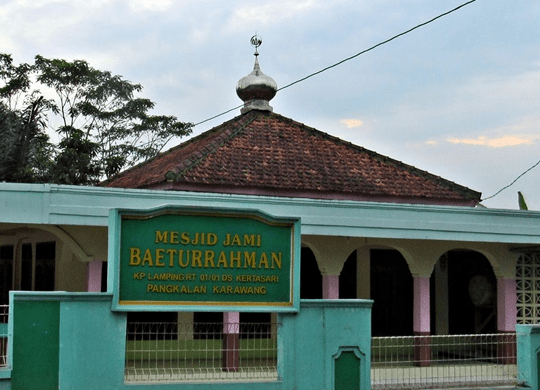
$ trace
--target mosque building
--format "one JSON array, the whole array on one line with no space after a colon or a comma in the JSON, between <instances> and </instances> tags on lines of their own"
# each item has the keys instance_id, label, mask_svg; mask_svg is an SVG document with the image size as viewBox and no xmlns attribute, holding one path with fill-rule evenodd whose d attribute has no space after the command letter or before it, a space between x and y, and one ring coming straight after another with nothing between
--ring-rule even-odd
<instances>
[{"instance_id":1,"label":"mosque building","mask_svg":"<svg viewBox=\"0 0 540 390\"><path fill-rule=\"evenodd\" d=\"M270 102L277 93L277 82L262 72L256 52L253 71L238 81L236 92L244 104L239 115L119 174L97 187L0 183L0 304L8 305L11 291L46 291L82 293L75 298L83 301L86 293L99 300L110 297L115 270L111 268L111 210L120 209L150 210L166 206L171 207L257 211L278 217L297 218L300 224L300 245L299 297L302 301L317 300L372 299L371 332L373 336L389 336L515 333L516 323L536 323L540 318L540 309L536 286L540 277L540 213L532 211L493 210L480 207L481 193L415 167L346 141L273 112ZM224 321L228 323L275 322L277 315L272 312L209 310L205 306L193 311L129 311L127 321L206 323ZM13 354L17 354L17 342L15 338Z\"/></svg>"},{"instance_id":2,"label":"mosque building","mask_svg":"<svg viewBox=\"0 0 540 390\"><path fill-rule=\"evenodd\" d=\"M276 94L277 83L261 71L256 52L254 70L238 81L236 93L245 102L240 115L173 148L151 160L122 173L104 185L111 188L121 188L232 194L299 199L410 204L475 208L481 200L480 193L396 160L350 143L273 112L270 101ZM382 336L430 333L432 329L441 334L456 333L487 333L497 331L496 302L497 277L492 264L479 248L461 243L382 240L369 237L330 237L307 235L302 237L301 298L374 298L373 317L373 334ZM490 255L495 259L502 289L513 291L514 287L512 274L516 255L501 247L492 247ZM469 301L469 282L473 277L481 283L486 295L480 309ZM415 300L429 299L433 294L434 298L429 308L414 304ZM217 320L216 315L197 313L197 319ZM503 312L500 316L516 315Z\"/></svg>"}]
</instances>

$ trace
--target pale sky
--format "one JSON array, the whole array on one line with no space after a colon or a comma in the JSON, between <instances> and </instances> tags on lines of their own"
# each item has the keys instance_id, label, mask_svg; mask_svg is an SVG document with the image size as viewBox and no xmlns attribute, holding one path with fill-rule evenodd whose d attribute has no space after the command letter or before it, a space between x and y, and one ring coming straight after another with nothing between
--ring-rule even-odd
<instances>
[{"instance_id":1,"label":"pale sky","mask_svg":"<svg viewBox=\"0 0 540 390\"><path fill-rule=\"evenodd\" d=\"M478 0L466 7L330 70L279 92L271 102L274 112L481 192L483 198L491 196L540 160L540 2L536 0ZM180 120L197 123L241 104L235 92L236 82L252 70L254 51L248 40L256 33L263 39L259 59L263 71L281 87L357 53L462 4L466 0L297 0L222 1L126 0L3 0L0 5L0 52L11 54L16 63L29 62L38 54L48 58L83 59L96 68L110 71L145 87L141 96L151 98L156 104L155 113L176 115ZM513 186L482 204L491 208L517 208L517 190L524 193L531 209L540 210L540 169L540 165L519 179ZM239 109L193 128L197 135L240 114Z\"/></svg>"}]
</instances>

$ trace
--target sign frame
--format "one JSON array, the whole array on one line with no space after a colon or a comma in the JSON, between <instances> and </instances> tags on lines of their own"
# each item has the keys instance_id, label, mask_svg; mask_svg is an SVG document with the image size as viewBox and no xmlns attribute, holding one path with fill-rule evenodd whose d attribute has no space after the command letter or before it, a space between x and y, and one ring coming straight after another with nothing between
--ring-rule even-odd
<instances>
[{"instance_id":1,"label":"sign frame","mask_svg":"<svg viewBox=\"0 0 540 390\"><path fill-rule=\"evenodd\" d=\"M127 209L117 208L109 210L109 247L107 277L108 291L113 293L112 311L191 312L195 311L220 312L236 311L243 312L298 312L300 304L300 252L301 248L300 217L276 217L255 209L244 209L174 206L166 205L149 209ZM291 259L285 258L285 264L288 268L288 291L276 290L281 297L287 295L287 299L282 298L274 301L257 300L257 296L250 296L250 299L240 300L239 295L235 295L235 299L212 300L166 299L141 299L142 292L131 292L136 289L121 289L135 283L130 280L136 278L131 266L144 257L144 250L126 257L126 240L136 240L129 237L137 224L136 220L145 221L156 222L160 219L165 219L166 223L172 223L173 218L183 219L195 226L201 221L224 222L233 226L247 224L264 227L287 239L285 246ZM141 231L147 236L156 233L156 243L158 239L157 232L148 230L148 226ZM224 239L221 234L218 245L228 243L233 235ZM274 266L273 259L268 252L268 263ZM202 280L203 274L197 274L197 279ZM267 283L269 291L275 286ZM262 239L258 238L257 244L264 240L264 233ZM221 273L222 269L215 269L214 272ZM126 231L124 242L121 234ZM160 258L160 264L168 261ZM267 265L265 261L259 268ZM180 239L175 236L175 243ZM131 299L132 294L138 298ZM131 276L125 276L131 271ZM159 297L164 294L154 294ZM260 282L258 286L265 285ZM252 246L258 246L251 242ZM170 267L162 267L163 270ZM283 274L284 270L278 270Z\"/></svg>"}]
</instances>

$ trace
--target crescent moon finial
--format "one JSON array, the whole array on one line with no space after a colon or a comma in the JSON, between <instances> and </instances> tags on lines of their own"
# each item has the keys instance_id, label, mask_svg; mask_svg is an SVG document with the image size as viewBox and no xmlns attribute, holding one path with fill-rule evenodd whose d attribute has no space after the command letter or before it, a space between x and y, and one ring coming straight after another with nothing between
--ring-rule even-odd
<instances>
[{"instance_id":1,"label":"crescent moon finial","mask_svg":"<svg viewBox=\"0 0 540 390\"><path fill-rule=\"evenodd\" d=\"M255 33L255 35L251 37L250 41L251 45L255 47L255 56L258 56L258 47L260 47L262 43L262 39L258 36Z\"/></svg>"}]
</instances>

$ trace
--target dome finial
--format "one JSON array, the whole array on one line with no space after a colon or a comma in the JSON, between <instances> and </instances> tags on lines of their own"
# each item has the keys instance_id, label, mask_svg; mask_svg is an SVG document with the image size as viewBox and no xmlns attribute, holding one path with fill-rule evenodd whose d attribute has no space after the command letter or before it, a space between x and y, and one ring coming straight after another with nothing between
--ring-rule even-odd
<instances>
[{"instance_id":1,"label":"dome finial","mask_svg":"<svg viewBox=\"0 0 540 390\"><path fill-rule=\"evenodd\" d=\"M273 108L269 105L269 101L274 97L277 91L277 85L273 79L262 72L259 65L258 58L258 47L260 47L262 43L262 39L255 34L250 40L251 44L255 47L255 62L253 70L250 74L240 79L237 84L236 90L237 94L244 102L244 107L241 109L241 113L245 113L253 109L267 111L273 111Z\"/></svg>"},{"instance_id":2,"label":"dome finial","mask_svg":"<svg viewBox=\"0 0 540 390\"><path fill-rule=\"evenodd\" d=\"M258 50L258 46L259 48L262 44L262 39L255 34L255 35L251 37L250 41L251 45L255 47L255 51L254 55L257 57L259 55Z\"/></svg>"}]
</instances>

